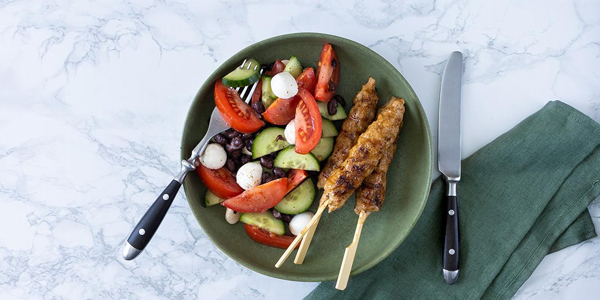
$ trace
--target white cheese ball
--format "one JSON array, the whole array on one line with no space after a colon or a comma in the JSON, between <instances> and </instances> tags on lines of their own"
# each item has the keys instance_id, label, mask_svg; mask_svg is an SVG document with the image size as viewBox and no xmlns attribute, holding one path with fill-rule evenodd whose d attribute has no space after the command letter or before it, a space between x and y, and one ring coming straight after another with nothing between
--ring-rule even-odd
<instances>
[{"instance_id":1,"label":"white cheese ball","mask_svg":"<svg viewBox=\"0 0 600 300\"><path fill-rule=\"evenodd\" d=\"M238 171L237 170L236 181L239 186L245 190L249 190L261 184L262 168L259 162L249 162L240 167Z\"/></svg>"},{"instance_id":2,"label":"white cheese ball","mask_svg":"<svg viewBox=\"0 0 600 300\"><path fill-rule=\"evenodd\" d=\"M217 169L221 168L226 164L227 156L225 149L221 145L214 143L210 143L206 148L204 152L199 159L203 166L210 169Z\"/></svg>"},{"instance_id":3,"label":"white cheese ball","mask_svg":"<svg viewBox=\"0 0 600 300\"><path fill-rule=\"evenodd\" d=\"M284 133L285 138L289 144L295 144L296 132L295 120L292 120L287 124L285 128Z\"/></svg>"},{"instance_id":4,"label":"white cheese ball","mask_svg":"<svg viewBox=\"0 0 600 300\"><path fill-rule=\"evenodd\" d=\"M298 92L298 86L296 80L290 73L286 72L281 72L273 77L271 81L271 88L273 92L277 97L286 99L294 97Z\"/></svg>"},{"instance_id":5,"label":"white cheese ball","mask_svg":"<svg viewBox=\"0 0 600 300\"><path fill-rule=\"evenodd\" d=\"M308 211L294 216L291 220L289 224L289 228L292 234L297 235L303 230L306 225L307 225L314 215L312 212Z\"/></svg>"}]
</instances>

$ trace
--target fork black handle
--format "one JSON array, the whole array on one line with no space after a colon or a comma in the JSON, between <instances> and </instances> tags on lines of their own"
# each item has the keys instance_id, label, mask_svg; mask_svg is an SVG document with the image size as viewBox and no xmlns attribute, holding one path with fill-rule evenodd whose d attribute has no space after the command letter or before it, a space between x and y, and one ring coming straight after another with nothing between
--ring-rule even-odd
<instances>
[{"instance_id":1,"label":"fork black handle","mask_svg":"<svg viewBox=\"0 0 600 300\"><path fill-rule=\"evenodd\" d=\"M149 243L164 218L181 186L181 183L174 179L157 198L135 227L127 240L126 250L123 254L125 260L129 260L133 259L139 255Z\"/></svg>"}]
</instances>

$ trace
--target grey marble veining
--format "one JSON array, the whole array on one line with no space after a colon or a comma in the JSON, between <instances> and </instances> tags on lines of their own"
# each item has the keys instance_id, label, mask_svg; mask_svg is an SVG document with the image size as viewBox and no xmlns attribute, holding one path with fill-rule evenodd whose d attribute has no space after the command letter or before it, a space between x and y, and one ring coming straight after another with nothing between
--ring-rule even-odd
<instances>
[{"instance_id":1,"label":"grey marble veining","mask_svg":"<svg viewBox=\"0 0 600 300\"><path fill-rule=\"evenodd\" d=\"M464 156L469 155L543 106L548 100L561 99L600 122L600 2L591 0L573 1L463 1L224 1L50 1L0 0L0 299L281 299L300 299L317 285L313 283L288 282L262 276L235 263L210 243L191 214L181 192L153 240L143 256L129 263L120 258L124 238L178 168L179 143L185 116L194 94L211 71L239 49L268 37L297 31L317 31L343 36L368 46L393 63L405 76L419 95L433 128L437 128L437 100L442 66L451 50L462 50L466 58L464 88ZM600 292L600 237L548 256L514 298L518 299L594 299ZM600 203L597 199L589 209L600 232Z\"/></svg>"}]
</instances>

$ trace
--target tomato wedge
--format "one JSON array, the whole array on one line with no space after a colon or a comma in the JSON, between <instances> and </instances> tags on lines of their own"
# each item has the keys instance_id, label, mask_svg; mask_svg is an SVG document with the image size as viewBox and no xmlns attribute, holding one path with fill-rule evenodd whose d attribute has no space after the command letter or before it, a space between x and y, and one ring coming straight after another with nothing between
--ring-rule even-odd
<instances>
[{"instance_id":1,"label":"tomato wedge","mask_svg":"<svg viewBox=\"0 0 600 300\"><path fill-rule=\"evenodd\" d=\"M302 154L307 154L315 148L321 138L322 132L322 119L316 102L313 96L306 90L300 87L297 97L300 97L301 101L297 105L295 117L296 129L296 139L295 152Z\"/></svg>"},{"instance_id":2,"label":"tomato wedge","mask_svg":"<svg viewBox=\"0 0 600 300\"><path fill-rule=\"evenodd\" d=\"M242 101L239 95L233 88L229 88L223 84L221 80L218 80L215 85L214 96L216 105L226 123L236 130L243 133L253 133L260 129L264 124L260 117L249 105Z\"/></svg>"},{"instance_id":3,"label":"tomato wedge","mask_svg":"<svg viewBox=\"0 0 600 300\"><path fill-rule=\"evenodd\" d=\"M227 169L223 168L217 169L215 170L204 167L201 163L197 168L197 172L206 187L215 195L220 198L228 198L236 196L242 193L243 189L236 183L236 180L233 176Z\"/></svg>"},{"instance_id":4,"label":"tomato wedge","mask_svg":"<svg viewBox=\"0 0 600 300\"><path fill-rule=\"evenodd\" d=\"M253 225L245 224L245 230L248 236L253 240L259 243L267 246L279 248L283 249L287 249L291 244L296 237L293 236L278 235L265 230ZM299 244L295 247L298 248Z\"/></svg>"},{"instance_id":5,"label":"tomato wedge","mask_svg":"<svg viewBox=\"0 0 600 300\"><path fill-rule=\"evenodd\" d=\"M268 182L246 191L241 194L226 200L221 204L235 211L244 213L249 212L263 212L270 208L274 207L276 205L284 198L287 187L287 178L282 178Z\"/></svg>"},{"instance_id":6,"label":"tomato wedge","mask_svg":"<svg viewBox=\"0 0 600 300\"><path fill-rule=\"evenodd\" d=\"M290 169L287 175L288 180L287 183L286 195L288 193L304 181L304 180L308 175L306 171L305 170L295 169Z\"/></svg>"},{"instance_id":7,"label":"tomato wedge","mask_svg":"<svg viewBox=\"0 0 600 300\"><path fill-rule=\"evenodd\" d=\"M338 86L340 64L337 55L332 46L328 43L326 43L323 48L320 57L317 70L317 82L315 94L315 99L322 101L328 101L332 99Z\"/></svg>"},{"instance_id":8,"label":"tomato wedge","mask_svg":"<svg viewBox=\"0 0 600 300\"><path fill-rule=\"evenodd\" d=\"M298 86L303 88L310 92L312 94L316 93L315 92L316 82L316 78L315 73L313 68L306 68L296 79Z\"/></svg>"},{"instance_id":9,"label":"tomato wedge","mask_svg":"<svg viewBox=\"0 0 600 300\"><path fill-rule=\"evenodd\" d=\"M263 115L264 120L272 124L279 125L285 125L295 118L296 107L300 98L294 97L287 99L279 98L274 101L262 115Z\"/></svg>"},{"instance_id":10,"label":"tomato wedge","mask_svg":"<svg viewBox=\"0 0 600 300\"><path fill-rule=\"evenodd\" d=\"M276 60L272 67L270 71L266 72L266 75L273 76L274 76L279 73L280 73L285 69L285 65L282 61L278 60Z\"/></svg>"},{"instance_id":11,"label":"tomato wedge","mask_svg":"<svg viewBox=\"0 0 600 300\"><path fill-rule=\"evenodd\" d=\"M251 100L251 104L253 104L261 100L262 88L262 79L260 79L252 96Z\"/></svg>"}]
</instances>

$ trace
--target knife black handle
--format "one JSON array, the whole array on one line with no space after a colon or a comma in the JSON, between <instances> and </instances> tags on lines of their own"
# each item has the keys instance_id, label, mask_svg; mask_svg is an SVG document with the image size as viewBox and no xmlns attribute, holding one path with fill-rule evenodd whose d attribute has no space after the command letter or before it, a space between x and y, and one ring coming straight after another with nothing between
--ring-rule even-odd
<instances>
[{"instance_id":1,"label":"knife black handle","mask_svg":"<svg viewBox=\"0 0 600 300\"><path fill-rule=\"evenodd\" d=\"M127 241L131 246L140 251L144 249L150 241L161 223L172 203L177 193L181 186L181 183L176 180L172 180L171 182L158 197L141 219L133 230Z\"/></svg>"},{"instance_id":2,"label":"knife black handle","mask_svg":"<svg viewBox=\"0 0 600 300\"><path fill-rule=\"evenodd\" d=\"M445 211L446 219L446 226L444 242L443 263L443 269L450 272L459 270L460 243L458 214L457 197L456 195L454 196L446 196L447 208ZM449 284L455 283L446 280ZM457 271L455 276L457 278Z\"/></svg>"}]
</instances>

